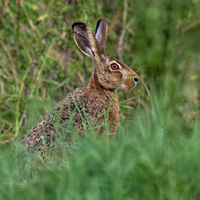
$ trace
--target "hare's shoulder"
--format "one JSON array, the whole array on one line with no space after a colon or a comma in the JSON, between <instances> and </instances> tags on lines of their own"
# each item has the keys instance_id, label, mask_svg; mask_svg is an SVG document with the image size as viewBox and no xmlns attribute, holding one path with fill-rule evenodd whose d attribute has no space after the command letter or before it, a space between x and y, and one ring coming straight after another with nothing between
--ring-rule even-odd
<instances>
[{"instance_id":1,"label":"hare's shoulder","mask_svg":"<svg viewBox=\"0 0 200 200\"><path fill-rule=\"evenodd\" d=\"M78 88L76 89L72 92L68 94L64 100L57 104L56 109L58 113L62 113L62 120L67 120L69 116L69 110L73 112L74 111L76 112L77 109L82 112L84 109L87 114L92 116L95 117L99 116L99 115L110 107L119 103L118 102L117 96L115 93L111 93L111 94L107 91L103 90L101 91L94 89L90 89L86 88Z\"/></svg>"},{"instance_id":2,"label":"hare's shoulder","mask_svg":"<svg viewBox=\"0 0 200 200\"><path fill-rule=\"evenodd\" d=\"M74 103L74 100L76 103L80 102L84 104L93 103L101 103L105 104L105 101L110 101L113 97L108 94L103 90L100 91L96 89L88 89L87 87L83 87L81 88L77 88L72 92L67 95L65 99L58 104L59 105L63 104L67 104L72 103L72 107Z\"/></svg>"},{"instance_id":3,"label":"hare's shoulder","mask_svg":"<svg viewBox=\"0 0 200 200\"><path fill-rule=\"evenodd\" d=\"M74 95L79 97L80 101L84 107L86 113L93 118L93 117L95 118L102 114L104 111L118 104L118 100L117 96L113 91L112 93L108 91L102 90L101 91L94 89L81 88L77 88L73 93ZM117 113L118 111L118 106L115 107L116 111Z\"/></svg>"},{"instance_id":4,"label":"hare's shoulder","mask_svg":"<svg viewBox=\"0 0 200 200\"><path fill-rule=\"evenodd\" d=\"M89 90L86 86L85 88L79 88L75 89L72 93L69 94L68 97L78 100L84 104L85 105L90 106L88 105L96 107L97 105L101 105L104 106L108 103L109 104L110 102L117 103L114 101L118 101L117 99L117 95L114 93L112 92L111 94L109 91L103 90L98 90L94 88L90 89Z\"/></svg>"},{"instance_id":5,"label":"hare's shoulder","mask_svg":"<svg viewBox=\"0 0 200 200\"><path fill-rule=\"evenodd\" d=\"M103 100L108 99L115 98L116 94L115 93L108 90L102 89L103 90L98 90L94 88L89 88L89 89L86 87L82 87L84 88L77 88L71 93L70 94L78 96L81 98L93 99L98 98L105 99Z\"/></svg>"}]
</instances>

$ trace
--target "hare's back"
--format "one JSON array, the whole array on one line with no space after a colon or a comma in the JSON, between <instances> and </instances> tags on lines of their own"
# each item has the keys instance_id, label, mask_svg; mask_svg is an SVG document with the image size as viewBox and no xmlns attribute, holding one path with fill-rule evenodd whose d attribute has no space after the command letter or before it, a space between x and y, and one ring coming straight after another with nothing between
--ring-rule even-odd
<instances>
[{"instance_id":1,"label":"hare's back","mask_svg":"<svg viewBox=\"0 0 200 200\"><path fill-rule=\"evenodd\" d=\"M42 137L44 138L47 149L52 141L53 143L55 139L58 132L62 134L66 135L67 140L71 141L70 132L70 127L72 123L76 130L81 137L84 137L83 133L84 131L84 123L88 127L89 123L93 125L99 124L103 123L104 119L104 115L105 111L112 107L113 105L118 103L117 96L110 96L106 91L100 91L93 89L88 90L87 88L78 88L67 95L66 98L57 104L55 109L54 109L39 122L28 134L23 141L26 145L26 147L32 147L38 143L37 147L36 147L35 151L38 151L42 149L44 145L44 141L42 141ZM108 120L112 122L118 120L118 107L116 107L110 111Z\"/></svg>"}]
</instances>

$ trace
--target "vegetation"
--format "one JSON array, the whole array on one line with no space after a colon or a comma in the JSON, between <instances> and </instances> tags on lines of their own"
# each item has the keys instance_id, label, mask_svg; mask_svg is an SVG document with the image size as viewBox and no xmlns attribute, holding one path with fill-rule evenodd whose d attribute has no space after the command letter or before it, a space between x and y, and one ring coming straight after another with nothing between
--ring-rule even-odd
<instances>
[{"instance_id":1,"label":"vegetation","mask_svg":"<svg viewBox=\"0 0 200 200\"><path fill-rule=\"evenodd\" d=\"M133 1L125 0L92 1L76 0L61 1L53 0L28 1L20 0L2 0L0 4L0 131L0 199L127 199L200 199L200 134L199 112L200 104L200 59L199 55L200 47L200 0L162 0L137 0ZM86 132L86 140L77 139L71 147L67 146L63 140L58 141L60 151L46 157L46 162L42 160L39 154L35 155L25 149L20 142L24 135L68 93L77 87L83 87L88 83L92 69L91 60L82 54L75 45L71 32L71 24L77 21L84 22L94 29L98 18L106 18L109 25L107 45L107 54L121 59L139 74L140 81L137 87L130 91L118 91L121 111L121 119L119 128L112 138L98 136L94 131Z\"/></svg>"}]
</instances>

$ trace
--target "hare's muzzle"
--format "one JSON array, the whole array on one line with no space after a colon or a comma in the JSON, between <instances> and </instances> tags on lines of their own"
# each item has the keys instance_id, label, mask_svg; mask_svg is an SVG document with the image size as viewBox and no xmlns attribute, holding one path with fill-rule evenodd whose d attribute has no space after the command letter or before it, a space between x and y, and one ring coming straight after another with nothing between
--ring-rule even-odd
<instances>
[{"instance_id":1,"label":"hare's muzzle","mask_svg":"<svg viewBox=\"0 0 200 200\"><path fill-rule=\"evenodd\" d=\"M136 87L138 80L139 82L139 77L135 72L132 78L134 84L131 88L131 89L135 87Z\"/></svg>"},{"instance_id":2,"label":"hare's muzzle","mask_svg":"<svg viewBox=\"0 0 200 200\"><path fill-rule=\"evenodd\" d=\"M129 90L135 87L136 87L137 83L139 80L139 76L135 73L131 75L127 78L126 77L126 81L121 85L120 89L125 90Z\"/></svg>"},{"instance_id":3,"label":"hare's muzzle","mask_svg":"<svg viewBox=\"0 0 200 200\"><path fill-rule=\"evenodd\" d=\"M135 83L136 83L136 85L139 80L139 76L135 73L134 72L133 78Z\"/></svg>"}]
</instances>

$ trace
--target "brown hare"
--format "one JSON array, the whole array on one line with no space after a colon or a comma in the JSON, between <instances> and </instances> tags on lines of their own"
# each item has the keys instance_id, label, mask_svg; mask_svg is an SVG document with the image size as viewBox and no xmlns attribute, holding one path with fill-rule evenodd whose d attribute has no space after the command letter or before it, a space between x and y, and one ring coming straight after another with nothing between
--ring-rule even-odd
<instances>
[{"instance_id":1,"label":"brown hare","mask_svg":"<svg viewBox=\"0 0 200 200\"><path fill-rule=\"evenodd\" d=\"M55 109L54 109L39 122L28 134L23 140L23 144L24 142L27 148L35 146L34 152L42 151L45 143L47 150L50 146L51 142L54 142L56 134L59 132L63 133L69 123L73 123L76 130L81 137L84 137L84 123L87 127L89 121L93 126L97 126L96 131L102 135L106 135L106 131L103 124L107 118L109 125L110 134L116 131L118 127L119 117L119 111L118 98L115 92L116 89L121 89L128 90L136 86L137 82L139 79L138 75L125 64L121 61L113 57L104 56L105 52L108 26L106 19L100 19L97 23L95 35L92 31L86 24L79 22L74 23L72 26L74 40L80 50L85 54L90 57L93 63L93 70L89 84L85 87L76 89L72 92L68 94L64 100L57 104ZM72 139L70 133L66 134L66 139L70 143ZM107 110L107 116L105 119L105 113Z\"/></svg>"}]
</instances>

